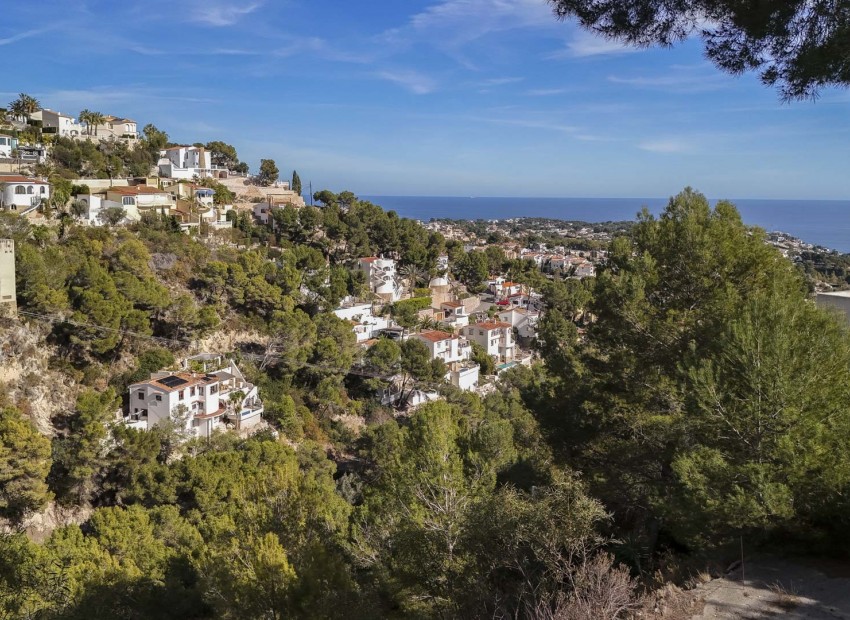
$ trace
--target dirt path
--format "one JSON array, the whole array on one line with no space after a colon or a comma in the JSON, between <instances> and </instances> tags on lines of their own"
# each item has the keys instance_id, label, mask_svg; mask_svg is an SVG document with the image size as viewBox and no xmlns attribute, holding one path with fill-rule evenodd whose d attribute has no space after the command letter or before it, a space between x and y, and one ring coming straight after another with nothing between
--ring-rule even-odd
<instances>
[{"instance_id":1,"label":"dirt path","mask_svg":"<svg viewBox=\"0 0 850 620\"><path fill-rule=\"evenodd\" d=\"M759 620L776 617L805 620L850 620L850 563L818 562L804 560L794 561L772 557L756 557L747 559L744 567L746 580L742 582L742 568L738 568L724 578L714 580L698 588L706 604L701 614L693 616L693 620Z\"/></svg>"}]
</instances>

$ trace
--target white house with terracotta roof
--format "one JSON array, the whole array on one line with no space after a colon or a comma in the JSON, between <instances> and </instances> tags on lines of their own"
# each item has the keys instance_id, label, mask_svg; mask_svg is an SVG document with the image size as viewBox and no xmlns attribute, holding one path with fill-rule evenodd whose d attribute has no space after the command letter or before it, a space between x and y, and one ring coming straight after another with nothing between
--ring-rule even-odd
<instances>
[{"instance_id":1,"label":"white house with terracotta roof","mask_svg":"<svg viewBox=\"0 0 850 620\"><path fill-rule=\"evenodd\" d=\"M128 211L128 217L139 215L133 219L138 219L143 215L147 213L169 214L175 206L175 202L169 191L144 185L123 187L115 187L107 189L105 193L107 201L123 207Z\"/></svg>"},{"instance_id":2,"label":"white house with terracotta roof","mask_svg":"<svg viewBox=\"0 0 850 620\"><path fill-rule=\"evenodd\" d=\"M439 307L443 314L443 318L442 322L453 327L462 327L469 324L469 315L464 304L456 301L443 301Z\"/></svg>"},{"instance_id":3,"label":"white house with terracotta roof","mask_svg":"<svg viewBox=\"0 0 850 620\"><path fill-rule=\"evenodd\" d=\"M505 322L511 324L521 338L536 338L539 313L526 308L514 307L510 307L501 311L496 315L499 321Z\"/></svg>"},{"instance_id":4,"label":"white house with terracotta roof","mask_svg":"<svg viewBox=\"0 0 850 620\"><path fill-rule=\"evenodd\" d=\"M208 438L215 430L224 429L227 422L238 430L250 428L260 421L264 410L257 387L246 380L233 361L216 354L204 354L186 359L183 370L155 372L149 380L132 384L128 390L128 406L124 418L125 423L140 430L146 430L166 420L172 420L183 423L185 431L195 436Z\"/></svg>"},{"instance_id":5,"label":"white house with terracotta roof","mask_svg":"<svg viewBox=\"0 0 850 620\"><path fill-rule=\"evenodd\" d=\"M596 273L595 267L590 261L584 261L576 265L574 274L576 278L594 277Z\"/></svg>"},{"instance_id":6,"label":"white house with terracotta roof","mask_svg":"<svg viewBox=\"0 0 850 620\"><path fill-rule=\"evenodd\" d=\"M171 214L175 208L175 202L173 196L166 190L143 185L134 186L118 186L107 188L99 193L81 194L74 197L86 206L81 219L90 225L96 226L103 224L102 215L107 208L120 207L126 211L125 222L139 221L144 214Z\"/></svg>"},{"instance_id":7,"label":"white house with terracotta roof","mask_svg":"<svg viewBox=\"0 0 850 620\"><path fill-rule=\"evenodd\" d=\"M428 330L413 335L410 337L417 339L425 344L428 348L431 355L431 359L440 359L447 364L464 361L470 359L472 351L468 342L457 335L438 330Z\"/></svg>"},{"instance_id":8,"label":"white house with terracotta roof","mask_svg":"<svg viewBox=\"0 0 850 620\"><path fill-rule=\"evenodd\" d=\"M359 267L365 274L371 292L387 302L395 302L402 298L403 289L397 276L395 260L378 257L364 257L359 260Z\"/></svg>"},{"instance_id":9,"label":"white house with terracotta roof","mask_svg":"<svg viewBox=\"0 0 850 620\"><path fill-rule=\"evenodd\" d=\"M490 281L489 286L489 290L497 301L507 298L514 294L519 293L522 289L522 285L516 282L508 281L500 276Z\"/></svg>"},{"instance_id":10,"label":"white house with terracotta roof","mask_svg":"<svg viewBox=\"0 0 850 620\"><path fill-rule=\"evenodd\" d=\"M502 321L486 321L470 325L459 331L466 339L479 345L492 357L498 362L511 362L515 356L515 344L513 336L513 328L510 323Z\"/></svg>"},{"instance_id":11,"label":"white house with terracotta roof","mask_svg":"<svg viewBox=\"0 0 850 620\"><path fill-rule=\"evenodd\" d=\"M0 177L0 208L19 213L23 213L33 209L50 197L50 184L42 180L20 175L5 175Z\"/></svg>"}]
</instances>

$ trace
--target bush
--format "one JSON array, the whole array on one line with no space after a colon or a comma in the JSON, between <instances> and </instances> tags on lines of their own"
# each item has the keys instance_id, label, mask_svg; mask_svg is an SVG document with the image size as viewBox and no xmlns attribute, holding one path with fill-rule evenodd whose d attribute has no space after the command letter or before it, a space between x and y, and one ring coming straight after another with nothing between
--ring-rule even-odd
<instances>
[{"instance_id":1,"label":"bush","mask_svg":"<svg viewBox=\"0 0 850 620\"><path fill-rule=\"evenodd\" d=\"M417 312L431 307L432 299L429 295L429 297L416 297L406 300L395 302L392 307L393 314L402 314L406 312Z\"/></svg>"}]
</instances>

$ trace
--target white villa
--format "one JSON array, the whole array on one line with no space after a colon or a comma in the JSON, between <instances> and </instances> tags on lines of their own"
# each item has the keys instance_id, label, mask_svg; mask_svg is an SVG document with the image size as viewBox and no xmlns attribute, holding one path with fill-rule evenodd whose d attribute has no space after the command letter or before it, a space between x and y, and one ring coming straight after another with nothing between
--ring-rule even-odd
<instances>
[{"instance_id":1,"label":"white villa","mask_svg":"<svg viewBox=\"0 0 850 620\"><path fill-rule=\"evenodd\" d=\"M400 281L397 277L395 260L376 257L366 257L359 260L360 269L364 272L371 291L386 302L393 302L397 301L401 298L403 291Z\"/></svg>"},{"instance_id":2,"label":"white villa","mask_svg":"<svg viewBox=\"0 0 850 620\"><path fill-rule=\"evenodd\" d=\"M488 286L489 293L492 293L497 301L507 298L514 294L519 293L522 289L522 285L519 283L508 281L506 281L503 277L499 276L489 281Z\"/></svg>"},{"instance_id":3,"label":"white villa","mask_svg":"<svg viewBox=\"0 0 850 620\"><path fill-rule=\"evenodd\" d=\"M381 331L395 325L395 323L386 317L379 316L375 316L372 311L372 303L352 303L350 304L345 304L333 311L334 314L341 319L346 320L351 322L358 344L363 343L370 339L378 337Z\"/></svg>"},{"instance_id":4,"label":"white villa","mask_svg":"<svg viewBox=\"0 0 850 620\"><path fill-rule=\"evenodd\" d=\"M478 344L498 363L511 362L515 356L515 345L513 337L513 328L510 323L499 321L487 321L467 326L459 331L469 340Z\"/></svg>"},{"instance_id":5,"label":"white villa","mask_svg":"<svg viewBox=\"0 0 850 620\"><path fill-rule=\"evenodd\" d=\"M518 335L523 338L535 338L537 333L537 325L539 317L539 313L526 308L516 307L511 307L502 311L497 314L499 321L508 323L516 330Z\"/></svg>"},{"instance_id":6,"label":"white villa","mask_svg":"<svg viewBox=\"0 0 850 620\"><path fill-rule=\"evenodd\" d=\"M595 267L592 263L588 261L584 261L576 266L575 272L574 274L576 278L594 277L596 273Z\"/></svg>"},{"instance_id":7,"label":"white villa","mask_svg":"<svg viewBox=\"0 0 850 620\"><path fill-rule=\"evenodd\" d=\"M0 135L0 158L11 158L13 151L17 150L18 142L17 138L5 135Z\"/></svg>"},{"instance_id":8,"label":"white villa","mask_svg":"<svg viewBox=\"0 0 850 620\"><path fill-rule=\"evenodd\" d=\"M466 310L466 308L462 303L454 301L444 301L439 305L444 317L442 322L453 327L462 327L469 324L469 315Z\"/></svg>"},{"instance_id":9,"label":"white villa","mask_svg":"<svg viewBox=\"0 0 850 620\"><path fill-rule=\"evenodd\" d=\"M191 180L196 177L201 178L224 178L228 175L226 168L212 163L211 156L204 147L186 146L176 146L165 149L160 152L160 159L158 163L159 175L166 178Z\"/></svg>"},{"instance_id":10,"label":"white villa","mask_svg":"<svg viewBox=\"0 0 850 620\"><path fill-rule=\"evenodd\" d=\"M99 225L103 223L101 215L106 209L114 207L123 207L126 212L125 221L139 221L143 215L148 213L171 214L176 205L172 196L168 191L143 185L134 186L119 186L107 188L102 192L80 195L74 197L87 205L82 219L91 225Z\"/></svg>"},{"instance_id":11,"label":"white villa","mask_svg":"<svg viewBox=\"0 0 850 620\"><path fill-rule=\"evenodd\" d=\"M197 437L209 438L215 430L226 428L228 424L237 430L249 429L261 420L264 409L256 386L248 382L233 362L217 354L204 354L187 358L181 371L161 371L152 374L149 380L133 384L129 387L128 406L123 421L135 429L146 430L165 420L175 420L184 424L184 430Z\"/></svg>"},{"instance_id":12,"label":"white villa","mask_svg":"<svg viewBox=\"0 0 850 620\"><path fill-rule=\"evenodd\" d=\"M477 363L470 361L464 361L460 362L455 362L450 365L447 377L448 382L464 391L473 391L478 387L480 371L480 367Z\"/></svg>"},{"instance_id":13,"label":"white villa","mask_svg":"<svg viewBox=\"0 0 850 620\"><path fill-rule=\"evenodd\" d=\"M48 109L42 109L31 115L32 119L42 121L43 128L48 129L55 129L54 134L61 137L65 137L76 138L84 134L84 130L83 125L77 121L74 117L55 111Z\"/></svg>"},{"instance_id":14,"label":"white villa","mask_svg":"<svg viewBox=\"0 0 850 620\"><path fill-rule=\"evenodd\" d=\"M17 175L0 176L0 208L19 213L25 213L38 207L42 202L50 197L50 186L48 182L33 178Z\"/></svg>"},{"instance_id":15,"label":"white villa","mask_svg":"<svg viewBox=\"0 0 850 620\"><path fill-rule=\"evenodd\" d=\"M472 351L468 342L457 335L442 331L436 330L431 331L424 331L410 336L419 340L427 346L431 355L431 359L442 359L447 365L456 362L461 362L470 359Z\"/></svg>"}]
</instances>

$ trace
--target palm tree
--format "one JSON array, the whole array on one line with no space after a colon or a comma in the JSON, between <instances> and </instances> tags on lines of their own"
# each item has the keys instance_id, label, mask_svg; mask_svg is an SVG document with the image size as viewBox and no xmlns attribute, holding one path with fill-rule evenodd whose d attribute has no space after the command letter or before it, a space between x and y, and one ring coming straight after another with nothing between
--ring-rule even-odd
<instances>
[{"instance_id":1,"label":"palm tree","mask_svg":"<svg viewBox=\"0 0 850 620\"><path fill-rule=\"evenodd\" d=\"M399 274L408 281L411 288L415 288L421 284L427 286L429 274L428 270L415 264L407 264L399 267Z\"/></svg>"},{"instance_id":2,"label":"palm tree","mask_svg":"<svg viewBox=\"0 0 850 620\"><path fill-rule=\"evenodd\" d=\"M98 125L105 123L105 117L102 113L98 112L90 112L90 122L94 127L95 131L95 135L98 135Z\"/></svg>"},{"instance_id":3,"label":"palm tree","mask_svg":"<svg viewBox=\"0 0 850 620\"><path fill-rule=\"evenodd\" d=\"M9 103L9 110L16 116L27 118L37 111L41 108L40 102L35 98L25 93L20 93L17 99Z\"/></svg>"},{"instance_id":4,"label":"palm tree","mask_svg":"<svg viewBox=\"0 0 850 620\"><path fill-rule=\"evenodd\" d=\"M90 136L91 134L91 122L92 112L87 109L83 109L79 114L79 121L86 124L86 134Z\"/></svg>"}]
</instances>

